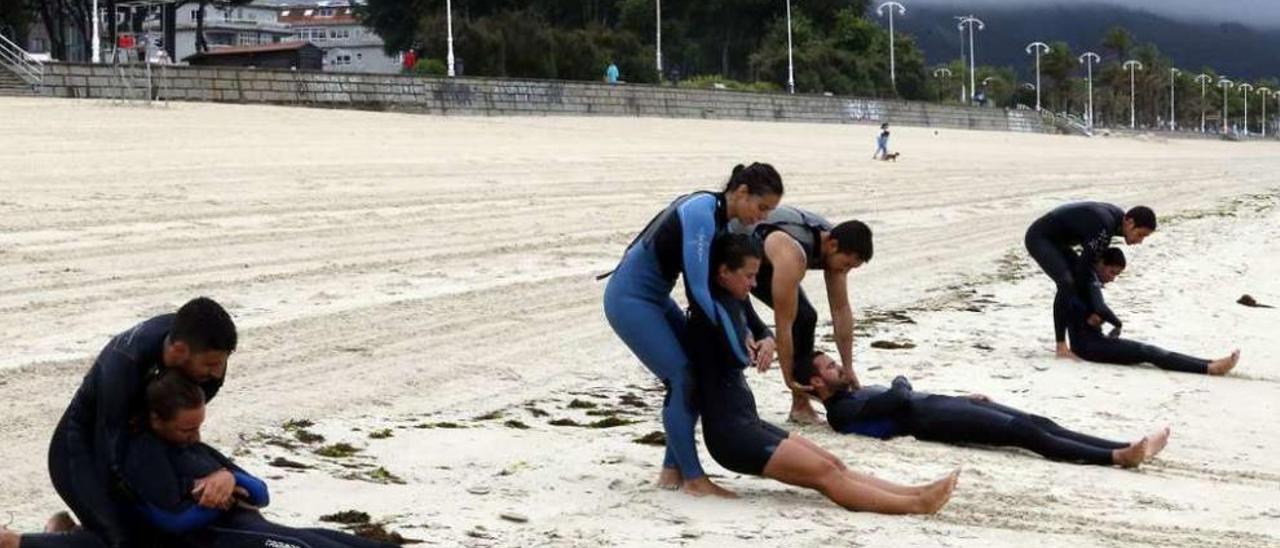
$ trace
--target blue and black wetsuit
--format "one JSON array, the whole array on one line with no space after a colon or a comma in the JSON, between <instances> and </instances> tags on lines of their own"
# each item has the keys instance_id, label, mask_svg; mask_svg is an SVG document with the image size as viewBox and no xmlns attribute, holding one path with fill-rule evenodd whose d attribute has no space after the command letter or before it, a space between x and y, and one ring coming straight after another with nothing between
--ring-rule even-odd
<instances>
[{"instance_id":1,"label":"blue and black wetsuit","mask_svg":"<svg viewBox=\"0 0 1280 548\"><path fill-rule=\"evenodd\" d=\"M1066 334L1071 297L1076 291L1074 271L1078 263L1092 265L1103 250L1109 247L1113 237L1121 235L1125 211L1112 204L1097 202L1079 202L1060 206L1037 220L1028 228L1025 238L1025 245L1031 256L1041 268L1055 283L1057 288L1054 304L1054 327L1055 341L1063 343ZM1073 248L1077 245L1081 247L1081 254L1077 255Z\"/></svg>"},{"instance_id":2,"label":"blue and black wetsuit","mask_svg":"<svg viewBox=\"0 0 1280 548\"><path fill-rule=\"evenodd\" d=\"M885 439L909 434L919 440L956 444L972 444L1020 447L1056 461L1103 465L1113 465L1112 450L1127 448L1129 444L1097 438L1066 429L1050 419L988 401L915 392L905 377L895 377L892 387L872 386L855 391L842 391L824 401L829 425L840 433L863 435Z\"/></svg>"},{"instance_id":3,"label":"blue and black wetsuit","mask_svg":"<svg viewBox=\"0 0 1280 548\"><path fill-rule=\"evenodd\" d=\"M708 451L716 462L734 472L759 476L779 445L789 436L788 432L760 419L753 395L742 373L749 363L736 348L745 349L748 336L760 341L773 335L754 311L749 300L739 301L716 289L716 298L729 313L730 321L716 326L706 316L696 309L690 311L686 345L697 375L697 399L703 418L703 432ZM723 336L727 328L730 337Z\"/></svg>"},{"instance_id":4,"label":"blue and black wetsuit","mask_svg":"<svg viewBox=\"0 0 1280 548\"><path fill-rule=\"evenodd\" d=\"M1181 372L1207 374L1210 361L1204 359L1169 351L1155 346L1119 337L1120 321L1106 304L1102 294L1102 286L1093 267L1082 263L1077 276L1077 293L1071 303L1068 329L1072 351L1081 359L1092 362L1131 365L1142 363L1150 363L1162 369ZM1100 326L1089 325L1088 318L1093 314L1097 314L1106 322L1116 326L1111 336L1104 335Z\"/></svg>"},{"instance_id":5,"label":"blue and black wetsuit","mask_svg":"<svg viewBox=\"0 0 1280 548\"><path fill-rule=\"evenodd\" d=\"M677 278L682 276L691 308L708 311L717 326L726 316L711 297L711 248L714 237L726 227L725 201L722 193L698 192L677 199L652 220L631 245L609 280L604 294L604 310L611 327L643 364L666 385L668 392L663 411L663 423L667 438L664 466L678 469L686 480L702 477L704 472L698 460L694 434L697 415L693 405L693 380L689 360L681 345L686 327L686 316L670 295Z\"/></svg>"},{"instance_id":6,"label":"blue and black wetsuit","mask_svg":"<svg viewBox=\"0 0 1280 548\"><path fill-rule=\"evenodd\" d=\"M129 510L127 482L123 480L120 467L125 449L127 433L131 419L141 416L144 405L144 387L148 376L162 367L162 355L166 339L174 323L175 315L167 314L150 319L113 338L101 352L87 374L57 426L49 449L49 471L56 491L86 529L100 536L107 546L118 548L137 546L146 532L138 527L137 517ZM207 400L214 398L222 384L221 378L201 384Z\"/></svg>"},{"instance_id":7,"label":"blue and black wetsuit","mask_svg":"<svg viewBox=\"0 0 1280 548\"><path fill-rule=\"evenodd\" d=\"M765 220L748 229L762 244L770 234L781 231L796 241L805 253L807 270L824 270L824 262L821 247L821 233L832 231L833 225L824 218L812 212L791 206L779 206ZM802 287L797 287L797 306L792 328L794 379L808 379L811 372L811 357L814 351L818 316L816 310ZM768 306L773 307L774 301L772 282L774 268L766 255L762 261L757 277L757 285L752 291L753 295ZM735 225L731 225L731 230L746 231Z\"/></svg>"},{"instance_id":8,"label":"blue and black wetsuit","mask_svg":"<svg viewBox=\"0 0 1280 548\"><path fill-rule=\"evenodd\" d=\"M166 534L163 545L206 548L383 548L392 546L337 531L323 529L286 527L268 521L256 510L238 506L226 511L198 506L191 494L194 481L225 468L235 476L237 486L245 489L249 495L243 502L257 509L269 505L269 493L265 483L242 469L213 448L203 444L177 446L166 443L150 434L141 434L130 441L123 470L134 492L136 509L152 527Z\"/></svg>"}]
</instances>

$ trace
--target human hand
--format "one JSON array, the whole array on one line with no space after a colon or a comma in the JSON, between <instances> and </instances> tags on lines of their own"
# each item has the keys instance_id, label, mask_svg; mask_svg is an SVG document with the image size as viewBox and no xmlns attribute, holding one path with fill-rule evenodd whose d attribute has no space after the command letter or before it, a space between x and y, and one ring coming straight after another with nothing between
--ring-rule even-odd
<instances>
[{"instance_id":1,"label":"human hand","mask_svg":"<svg viewBox=\"0 0 1280 548\"><path fill-rule=\"evenodd\" d=\"M235 502L233 496L236 487L234 475L226 469L222 469L195 481L192 495L197 498L197 503L201 506L209 508L224 509L230 508Z\"/></svg>"},{"instance_id":2,"label":"human hand","mask_svg":"<svg viewBox=\"0 0 1280 548\"><path fill-rule=\"evenodd\" d=\"M1091 314L1087 320L1088 324L1093 327L1099 327L1102 323L1102 319L1100 315L1096 314Z\"/></svg>"},{"instance_id":3,"label":"human hand","mask_svg":"<svg viewBox=\"0 0 1280 548\"><path fill-rule=\"evenodd\" d=\"M757 369L761 373L767 372L770 368L776 354L776 341L772 338L768 338L753 344L752 350L752 358Z\"/></svg>"}]
</instances>

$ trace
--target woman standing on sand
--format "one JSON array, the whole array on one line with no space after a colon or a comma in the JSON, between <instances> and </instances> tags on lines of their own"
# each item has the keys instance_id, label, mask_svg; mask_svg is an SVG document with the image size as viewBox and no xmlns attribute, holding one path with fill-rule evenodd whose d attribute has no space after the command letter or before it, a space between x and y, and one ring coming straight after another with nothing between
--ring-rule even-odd
<instances>
[{"instance_id":1,"label":"woman standing on sand","mask_svg":"<svg viewBox=\"0 0 1280 548\"><path fill-rule=\"evenodd\" d=\"M720 322L726 314L711 297L710 281L711 245L716 235L724 231L730 219L749 226L764 219L780 202L784 188L778 172L768 164L754 163L749 166L736 165L723 192L697 192L678 198L656 216L630 245L604 290L604 312L611 327L643 364L665 384L667 391L662 417L667 443L659 485L665 488L680 488L693 495L734 496L708 479L699 463L694 435L697 417L693 404L693 382L690 362L680 344L686 325L685 314L670 296L677 277L682 276L690 307L703 311ZM773 361L773 347L761 344L751 349L756 360Z\"/></svg>"}]
</instances>

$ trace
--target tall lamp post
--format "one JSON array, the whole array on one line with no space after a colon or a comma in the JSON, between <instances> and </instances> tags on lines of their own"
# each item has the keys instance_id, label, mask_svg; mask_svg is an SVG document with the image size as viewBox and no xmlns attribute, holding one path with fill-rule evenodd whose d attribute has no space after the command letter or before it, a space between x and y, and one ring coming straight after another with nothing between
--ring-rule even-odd
<instances>
[{"instance_id":1,"label":"tall lamp post","mask_svg":"<svg viewBox=\"0 0 1280 548\"><path fill-rule=\"evenodd\" d=\"M1267 86L1260 86L1257 88L1262 98L1262 107L1261 130L1261 136L1265 138L1266 136L1267 121L1266 114L1266 105L1268 101L1270 90Z\"/></svg>"},{"instance_id":2,"label":"tall lamp post","mask_svg":"<svg viewBox=\"0 0 1280 548\"><path fill-rule=\"evenodd\" d=\"M788 90L790 94L794 94L795 92L793 53L791 13L791 0L786 0L787 37L788 41Z\"/></svg>"},{"instance_id":3,"label":"tall lamp post","mask_svg":"<svg viewBox=\"0 0 1280 548\"><path fill-rule=\"evenodd\" d=\"M966 63L966 54L964 33L965 29L965 25L961 22L956 25L960 36L959 37L961 69L964 70ZM961 76L960 95L960 103L965 103L966 91L962 72ZM956 16L953 18L960 22L966 17L963 16Z\"/></svg>"},{"instance_id":4,"label":"tall lamp post","mask_svg":"<svg viewBox=\"0 0 1280 548\"><path fill-rule=\"evenodd\" d=\"M1092 77L1092 64L1100 61L1100 57L1094 52L1089 51L1084 53L1078 58L1080 63L1086 64L1087 68L1088 94L1088 105L1087 109L1088 127L1092 131L1094 124L1094 111L1093 100Z\"/></svg>"},{"instance_id":5,"label":"tall lamp post","mask_svg":"<svg viewBox=\"0 0 1280 548\"><path fill-rule=\"evenodd\" d=\"M657 74L657 81L660 85L663 80L662 51L662 39L661 0L655 0L655 5L656 15L655 13L656 30L655 45L656 43L655 63Z\"/></svg>"},{"instance_id":6,"label":"tall lamp post","mask_svg":"<svg viewBox=\"0 0 1280 548\"><path fill-rule=\"evenodd\" d=\"M452 29L452 17L451 0L446 0L447 22L447 75L450 77L456 77L455 67L454 40Z\"/></svg>"},{"instance_id":7,"label":"tall lamp post","mask_svg":"<svg viewBox=\"0 0 1280 548\"><path fill-rule=\"evenodd\" d=\"M1141 62L1134 60L1130 60L1123 63L1123 68L1128 69L1131 75L1131 129L1136 129L1136 123L1135 96L1136 91L1135 82L1135 70L1139 70L1143 68Z\"/></svg>"},{"instance_id":8,"label":"tall lamp post","mask_svg":"<svg viewBox=\"0 0 1280 548\"><path fill-rule=\"evenodd\" d=\"M968 15L960 20L960 26L967 26L969 37L969 59L970 63L969 72L969 94L975 93L975 81L976 83L975 70L976 65L975 61L974 36L974 25L977 25L978 30L984 30L985 26L983 22L972 15Z\"/></svg>"},{"instance_id":9,"label":"tall lamp post","mask_svg":"<svg viewBox=\"0 0 1280 548\"><path fill-rule=\"evenodd\" d=\"M1228 96L1227 89L1232 87L1233 83L1229 79L1221 78L1218 83L1223 89L1223 102L1222 125L1222 134L1226 136L1229 132L1228 127L1228 121L1229 117L1228 112Z\"/></svg>"},{"instance_id":10,"label":"tall lamp post","mask_svg":"<svg viewBox=\"0 0 1280 548\"><path fill-rule=\"evenodd\" d=\"M877 9L877 13L881 16L885 16L885 8L888 8L889 35L890 49L889 47L891 76L891 85L896 95L896 70L894 40L894 15L895 9L899 15L905 15L905 7L901 4L895 1L888 1L881 4Z\"/></svg>"},{"instance_id":11,"label":"tall lamp post","mask_svg":"<svg viewBox=\"0 0 1280 548\"><path fill-rule=\"evenodd\" d=\"M1051 50L1049 46L1042 42L1037 41L1029 44L1025 49L1026 53L1031 54L1034 52L1036 63L1036 110L1041 111L1041 81L1040 58L1042 53L1049 53Z\"/></svg>"},{"instance_id":12,"label":"tall lamp post","mask_svg":"<svg viewBox=\"0 0 1280 548\"><path fill-rule=\"evenodd\" d=\"M1249 92L1253 90L1254 86L1246 82L1237 85L1237 88L1241 90L1244 100L1243 134L1247 136L1249 132L1248 103Z\"/></svg>"},{"instance_id":13,"label":"tall lamp post","mask_svg":"<svg viewBox=\"0 0 1280 548\"><path fill-rule=\"evenodd\" d=\"M1170 131L1176 131L1175 89L1176 77L1180 72L1178 69L1170 67L1170 110L1169 127Z\"/></svg>"},{"instance_id":14,"label":"tall lamp post","mask_svg":"<svg viewBox=\"0 0 1280 548\"><path fill-rule=\"evenodd\" d=\"M952 72L948 68L942 67L934 70L932 74L935 78L948 80L952 76ZM941 103L942 92L939 88L939 100Z\"/></svg>"},{"instance_id":15,"label":"tall lamp post","mask_svg":"<svg viewBox=\"0 0 1280 548\"><path fill-rule=\"evenodd\" d=\"M1205 133L1206 113L1205 106L1206 88L1206 84L1212 81L1212 78L1206 74L1202 73L1194 79L1201 84L1202 90L1202 97L1200 105L1201 107L1201 117L1200 132Z\"/></svg>"}]
</instances>

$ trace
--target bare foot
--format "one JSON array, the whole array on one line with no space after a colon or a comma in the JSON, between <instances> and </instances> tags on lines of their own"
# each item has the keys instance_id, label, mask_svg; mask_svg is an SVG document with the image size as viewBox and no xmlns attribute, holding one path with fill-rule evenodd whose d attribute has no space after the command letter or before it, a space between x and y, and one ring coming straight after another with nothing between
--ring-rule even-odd
<instances>
[{"instance_id":1,"label":"bare foot","mask_svg":"<svg viewBox=\"0 0 1280 548\"><path fill-rule=\"evenodd\" d=\"M0 548L18 548L20 545L20 536L17 534L2 526L0 526Z\"/></svg>"},{"instance_id":2,"label":"bare foot","mask_svg":"<svg viewBox=\"0 0 1280 548\"><path fill-rule=\"evenodd\" d=\"M1066 343L1059 343L1055 351L1056 357L1060 359L1079 360L1079 359L1070 349Z\"/></svg>"},{"instance_id":3,"label":"bare foot","mask_svg":"<svg viewBox=\"0 0 1280 548\"><path fill-rule=\"evenodd\" d=\"M793 396L792 406L789 414L788 421L797 424L817 424L822 422L807 397L803 398L797 398Z\"/></svg>"},{"instance_id":4,"label":"bare foot","mask_svg":"<svg viewBox=\"0 0 1280 548\"><path fill-rule=\"evenodd\" d=\"M725 498L739 498L736 494L713 483L706 475L692 480L685 481L682 487L682 491L693 496L715 496Z\"/></svg>"},{"instance_id":5,"label":"bare foot","mask_svg":"<svg viewBox=\"0 0 1280 548\"><path fill-rule=\"evenodd\" d=\"M941 510L947 503L951 497L957 484L961 469L957 468L945 477L941 478L930 485L926 492L921 494L921 499L923 503L922 513L929 514L934 514Z\"/></svg>"},{"instance_id":6,"label":"bare foot","mask_svg":"<svg viewBox=\"0 0 1280 548\"><path fill-rule=\"evenodd\" d=\"M1144 460L1148 460L1152 458L1162 451L1166 447L1172 430L1167 426L1145 437L1148 441Z\"/></svg>"},{"instance_id":7,"label":"bare foot","mask_svg":"<svg viewBox=\"0 0 1280 548\"><path fill-rule=\"evenodd\" d=\"M1150 443L1148 439L1145 437L1124 449L1118 449L1113 451L1113 464L1121 466L1125 468L1137 468L1146 457L1147 448Z\"/></svg>"},{"instance_id":8,"label":"bare foot","mask_svg":"<svg viewBox=\"0 0 1280 548\"><path fill-rule=\"evenodd\" d=\"M668 490L678 490L683 482L683 478L678 469L663 467L658 478L657 483L658 487Z\"/></svg>"},{"instance_id":9,"label":"bare foot","mask_svg":"<svg viewBox=\"0 0 1280 548\"><path fill-rule=\"evenodd\" d=\"M1208 373L1211 375L1220 376L1225 375L1233 369L1238 363L1240 356L1240 351L1237 349L1230 354L1230 356L1211 362L1208 367Z\"/></svg>"}]
</instances>

